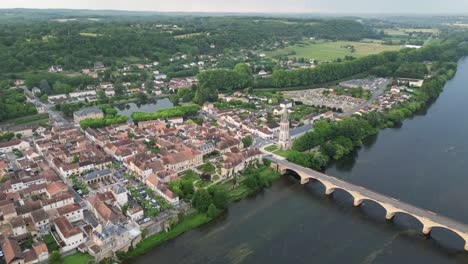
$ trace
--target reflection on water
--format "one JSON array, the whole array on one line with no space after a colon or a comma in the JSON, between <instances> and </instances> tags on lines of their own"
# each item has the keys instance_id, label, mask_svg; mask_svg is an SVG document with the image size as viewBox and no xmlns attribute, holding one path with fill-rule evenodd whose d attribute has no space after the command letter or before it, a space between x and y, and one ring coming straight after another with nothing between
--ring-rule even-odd
<instances>
[{"instance_id":1,"label":"reflection on water","mask_svg":"<svg viewBox=\"0 0 468 264\"><path fill-rule=\"evenodd\" d=\"M271 188L255 196L231 205L229 210L223 218L206 226L189 232L156 248L144 256L134 259L132 263L254 263L450 263L468 263L468 253L463 252L463 241L450 231L435 229L429 238L421 234L421 223L408 215L397 214L393 221L386 221L383 210L379 205L366 201L358 208L353 207L351 197L344 192L338 191L331 196L324 196L324 186L313 181L302 187L294 177L285 176L274 183ZM347 158L334 163L327 169L326 173L441 214L468 224L468 191L466 193L468 164L468 142L465 137L468 133L468 106L465 101L468 96L468 64L466 60L460 63L455 79L448 82L443 93L428 109L423 109L412 119L405 120L399 128L384 129L378 136L368 139L362 147Z\"/></svg>"},{"instance_id":2,"label":"reflection on water","mask_svg":"<svg viewBox=\"0 0 468 264\"><path fill-rule=\"evenodd\" d=\"M132 103L124 104L116 106L119 115L124 115L130 117L133 112L155 112L156 110L168 108L173 107L173 103L167 98L162 98L164 99L160 99L153 101L151 101L145 104L136 103Z\"/></svg>"}]
</instances>

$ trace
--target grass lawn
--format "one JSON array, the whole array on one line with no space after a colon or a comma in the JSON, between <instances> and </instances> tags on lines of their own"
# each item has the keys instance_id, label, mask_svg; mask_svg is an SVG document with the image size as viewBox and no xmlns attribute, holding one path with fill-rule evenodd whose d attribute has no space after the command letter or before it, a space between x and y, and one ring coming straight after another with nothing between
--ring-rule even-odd
<instances>
[{"instance_id":1,"label":"grass lawn","mask_svg":"<svg viewBox=\"0 0 468 264\"><path fill-rule=\"evenodd\" d=\"M204 188L210 185L213 182L209 181L200 180L196 182L195 185L198 188Z\"/></svg>"},{"instance_id":2,"label":"grass lawn","mask_svg":"<svg viewBox=\"0 0 468 264\"><path fill-rule=\"evenodd\" d=\"M47 247L49 251L49 252L58 251L59 249L59 247L55 240L51 234L43 236L42 237L42 238Z\"/></svg>"},{"instance_id":3,"label":"grass lawn","mask_svg":"<svg viewBox=\"0 0 468 264\"><path fill-rule=\"evenodd\" d=\"M355 57L361 57L379 53L386 51L399 50L400 46L383 45L379 43L371 42L340 41L334 42L330 41L305 41L301 44L298 44L273 51L266 52L267 56L272 57L286 55L296 52L294 55L289 55L289 57L300 57L309 59L324 60L334 60L339 58L343 58L348 55ZM354 46L356 52L351 52L351 49L346 48L346 46Z\"/></svg>"},{"instance_id":4,"label":"grass lawn","mask_svg":"<svg viewBox=\"0 0 468 264\"><path fill-rule=\"evenodd\" d=\"M192 182L193 183L195 181L200 179L200 175L196 173L195 172L190 170L190 171L185 172L181 177L183 180L188 180Z\"/></svg>"},{"instance_id":5,"label":"grass lawn","mask_svg":"<svg viewBox=\"0 0 468 264\"><path fill-rule=\"evenodd\" d=\"M265 147L265 149L266 151L273 152L279 149L278 148L276 145L271 145L267 147Z\"/></svg>"},{"instance_id":6,"label":"grass lawn","mask_svg":"<svg viewBox=\"0 0 468 264\"><path fill-rule=\"evenodd\" d=\"M66 264L85 264L91 261L93 258L91 255L87 254L80 253L76 253L71 255L70 255L63 258L63 263Z\"/></svg>"},{"instance_id":7,"label":"grass lawn","mask_svg":"<svg viewBox=\"0 0 468 264\"><path fill-rule=\"evenodd\" d=\"M288 154L290 151L291 150L287 150L279 149L273 152L275 154L286 158Z\"/></svg>"}]
</instances>

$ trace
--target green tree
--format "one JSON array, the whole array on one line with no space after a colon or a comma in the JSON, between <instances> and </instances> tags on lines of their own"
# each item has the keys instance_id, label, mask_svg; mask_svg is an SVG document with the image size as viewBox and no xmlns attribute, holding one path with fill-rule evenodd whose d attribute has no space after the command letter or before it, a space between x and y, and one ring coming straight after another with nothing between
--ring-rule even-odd
<instances>
[{"instance_id":1,"label":"green tree","mask_svg":"<svg viewBox=\"0 0 468 264\"><path fill-rule=\"evenodd\" d=\"M213 196L213 202L216 207L216 208L223 209L227 208L228 202L228 193L226 189L221 187L218 187L214 189Z\"/></svg>"},{"instance_id":2,"label":"green tree","mask_svg":"<svg viewBox=\"0 0 468 264\"><path fill-rule=\"evenodd\" d=\"M211 174L214 174L216 170L215 166L210 162L206 162L201 168L201 171Z\"/></svg>"},{"instance_id":3,"label":"green tree","mask_svg":"<svg viewBox=\"0 0 468 264\"><path fill-rule=\"evenodd\" d=\"M209 206L212 202L212 198L207 189L200 189L195 192L194 197L192 203L195 209L196 208L199 212L206 213L207 211Z\"/></svg>"},{"instance_id":4,"label":"green tree","mask_svg":"<svg viewBox=\"0 0 468 264\"><path fill-rule=\"evenodd\" d=\"M59 264L63 263L63 260L61 254L57 251L53 251L49 256L49 263L52 264Z\"/></svg>"},{"instance_id":5,"label":"green tree","mask_svg":"<svg viewBox=\"0 0 468 264\"><path fill-rule=\"evenodd\" d=\"M216 207L213 203L211 203L208 208L207 213L207 214L210 218L214 218L218 213L218 209Z\"/></svg>"},{"instance_id":6,"label":"green tree","mask_svg":"<svg viewBox=\"0 0 468 264\"><path fill-rule=\"evenodd\" d=\"M243 138L242 137L242 141L245 148L246 148L250 147L253 143L253 138L251 136L247 136Z\"/></svg>"}]
</instances>

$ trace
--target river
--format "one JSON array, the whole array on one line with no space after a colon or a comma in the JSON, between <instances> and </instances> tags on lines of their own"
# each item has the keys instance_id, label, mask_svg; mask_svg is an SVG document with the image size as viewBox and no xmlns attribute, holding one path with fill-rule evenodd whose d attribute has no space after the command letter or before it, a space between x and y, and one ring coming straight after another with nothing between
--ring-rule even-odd
<instances>
[{"instance_id":1,"label":"river","mask_svg":"<svg viewBox=\"0 0 468 264\"><path fill-rule=\"evenodd\" d=\"M463 251L463 241L448 231L434 228L429 239L421 234L422 226L409 216L397 215L393 221L386 222L384 210L371 202L366 202L358 208L353 207L351 197L344 192L336 191L332 197L326 197L322 186L312 182L302 187L294 177L284 176L269 188L255 196L231 205L223 218L200 228L188 232L171 241L164 243L145 255L133 260L134 264L154 263L393 263L468 263L468 253ZM350 157L328 167L326 173L455 219L468 224L468 174L468 103L468 59L461 60L455 78L447 83L443 92L437 100L412 118L404 121L400 127L385 129Z\"/></svg>"}]
</instances>

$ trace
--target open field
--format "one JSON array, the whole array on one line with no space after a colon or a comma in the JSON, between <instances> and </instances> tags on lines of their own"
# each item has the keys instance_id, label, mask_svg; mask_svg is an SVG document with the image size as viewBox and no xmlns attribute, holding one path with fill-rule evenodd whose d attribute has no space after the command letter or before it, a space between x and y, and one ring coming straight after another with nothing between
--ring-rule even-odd
<instances>
[{"instance_id":1,"label":"open field","mask_svg":"<svg viewBox=\"0 0 468 264\"><path fill-rule=\"evenodd\" d=\"M398 35L400 36L405 35L409 35L407 34L413 32L432 33L437 33L440 31L437 29L427 28L423 29L411 28L400 28L396 29L385 29L384 32L385 34L392 35Z\"/></svg>"},{"instance_id":2,"label":"open field","mask_svg":"<svg viewBox=\"0 0 468 264\"><path fill-rule=\"evenodd\" d=\"M383 45L379 43L344 41L326 41L318 42L306 41L302 44L298 44L273 51L266 52L267 56L271 57L288 55L290 57L299 57L308 59L325 60L334 60L339 58L343 58L346 56L361 57L386 51L391 51L400 49L400 46ZM351 45L355 50L353 53L350 47Z\"/></svg>"}]
</instances>

